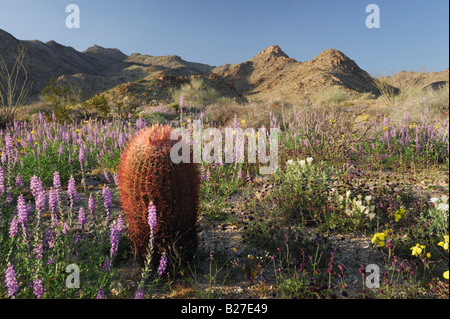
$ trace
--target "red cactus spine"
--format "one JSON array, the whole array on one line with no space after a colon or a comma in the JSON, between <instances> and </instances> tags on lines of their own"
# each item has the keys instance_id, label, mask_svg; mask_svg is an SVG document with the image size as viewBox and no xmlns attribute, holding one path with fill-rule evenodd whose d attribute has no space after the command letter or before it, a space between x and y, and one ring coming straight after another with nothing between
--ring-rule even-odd
<instances>
[{"instance_id":1,"label":"red cactus spine","mask_svg":"<svg viewBox=\"0 0 450 319\"><path fill-rule=\"evenodd\" d=\"M148 244L150 232L148 221L148 211L149 203L153 202L157 210L157 224L154 230L154 242L153 261L158 261L162 251L171 254L175 248L178 254L186 258L192 255L197 245L197 233L196 228L198 205L198 195L200 180L199 173L196 163L182 163L176 164L171 161L170 154L171 147L179 141L170 139L171 127L154 125L143 130L133 139L129 143L122 156L119 172L120 200L128 225L129 236L134 245L135 253L140 261L144 260Z\"/></svg>"}]
</instances>

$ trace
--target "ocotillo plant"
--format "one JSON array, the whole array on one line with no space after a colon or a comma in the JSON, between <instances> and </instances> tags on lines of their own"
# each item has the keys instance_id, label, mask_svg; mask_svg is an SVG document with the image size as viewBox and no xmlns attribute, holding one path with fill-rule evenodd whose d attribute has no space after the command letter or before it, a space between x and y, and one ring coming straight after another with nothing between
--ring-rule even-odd
<instances>
[{"instance_id":1,"label":"ocotillo plant","mask_svg":"<svg viewBox=\"0 0 450 319\"><path fill-rule=\"evenodd\" d=\"M143 130L133 139L128 144L122 156L119 172L120 198L122 208L129 226L129 236L134 245L135 253L140 261L144 261L150 233L147 217L149 203L153 202L157 209L157 225L154 231L153 260L158 261L160 256L163 252L170 254L176 253L185 258L191 256L197 244L196 226L200 177L197 165L193 163L172 163L170 156L171 147L179 140L170 140L171 127L167 126L154 125Z\"/></svg>"}]
</instances>

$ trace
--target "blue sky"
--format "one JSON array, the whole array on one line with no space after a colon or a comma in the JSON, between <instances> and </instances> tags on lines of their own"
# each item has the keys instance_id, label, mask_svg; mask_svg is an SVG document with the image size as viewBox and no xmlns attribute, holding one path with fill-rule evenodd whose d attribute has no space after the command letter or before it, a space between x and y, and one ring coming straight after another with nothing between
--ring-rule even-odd
<instances>
[{"instance_id":1,"label":"blue sky","mask_svg":"<svg viewBox=\"0 0 450 319\"><path fill-rule=\"evenodd\" d=\"M334 48L342 51L369 73L389 74L403 70L418 71L439 71L449 67L449 0L414 0L404 1L382 0L309 0L135 0L0 0L0 28L23 40L55 41L82 51L95 44L119 49L126 54L139 53L157 56L175 54L189 61L205 63L215 66L246 61L268 46L277 44L291 57L299 61L308 61L327 48ZM65 12L66 5L74 3L80 7L80 29L66 29L65 20L69 14ZM380 7L380 29L368 29L365 24L366 18L369 14L365 12L366 6L373 3Z\"/></svg>"}]
</instances>

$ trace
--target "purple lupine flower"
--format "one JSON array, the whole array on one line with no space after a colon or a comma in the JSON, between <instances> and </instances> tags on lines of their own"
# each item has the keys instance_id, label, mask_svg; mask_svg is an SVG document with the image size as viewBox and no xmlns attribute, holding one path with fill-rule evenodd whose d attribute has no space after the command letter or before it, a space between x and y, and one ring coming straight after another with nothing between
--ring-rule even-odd
<instances>
[{"instance_id":1,"label":"purple lupine flower","mask_svg":"<svg viewBox=\"0 0 450 319\"><path fill-rule=\"evenodd\" d=\"M44 245L47 245L49 249L53 248L55 244L54 240L55 240L53 232L51 228L46 228L45 232L44 233L43 239ZM59 236L59 234L56 235Z\"/></svg>"},{"instance_id":2,"label":"purple lupine flower","mask_svg":"<svg viewBox=\"0 0 450 319\"><path fill-rule=\"evenodd\" d=\"M53 185L54 189L59 190L61 189L61 181L59 172L54 172L53 175Z\"/></svg>"},{"instance_id":3,"label":"purple lupine flower","mask_svg":"<svg viewBox=\"0 0 450 319\"><path fill-rule=\"evenodd\" d=\"M202 183L205 179L205 168L203 164L202 163L200 170L200 180Z\"/></svg>"},{"instance_id":4,"label":"purple lupine flower","mask_svg":"<svg viewBox=\"0 0 450 319\"><path fill-rule=\"evenodd\" d=\"M156 228L157 224L157 211L156 206L152 203L154 202L150 202L148 210L148 223L150 227L150 239L151 243L153 243L154 237L154 232Z\"/></svg>"},{"instance_id":5,"label":"purple lupine flower","mask_svg":"<svg viewBox=\"0 0 450 319\"><path fill-rule=\"evenodd\" d=\"M111 225L110 230L110 245L111 243L110 254L111 262L117 254L118 252L118 247L121 234L121 233L123 229L123 222L118 221L118 222Z\"/></svg>"},{"instance_id":6,"label":"purple lupine flower","mask_svg":"<svg viewBox=\"0 0 450 319\"><path fill-rule=\"evenodd\" d=\"M107 186L105 184L104 188L103 186L102 195L104 199L104 206L106 207L107 213L107 218L109 218L110 211L112 207L112 197L111 192Z\"/></svg>"},{"instance_id":7,"label":"purple lupine flower","mask_svg":"<svg viewBox=\"0 0 450 319\"><path fill-rule=\"evenodd\" d=\"M158 277L160 277L166 272L167 262L167 257L164 253L161 257L159 265L157 269L157 271Z\"/></svg>"},{"instance_id":8,"label":"purple lupine flower","mask_svg":"<svg viewBox=\"0 0 450 319\"><path fill-rule=\"evenodd\" d=\"M52 189L49 190L48 200L49 204L49 209L51 213L54 213L56 210L58 206L58 192L57 190L52 188Z\"/></svg>"},{"instance_id":9,"label":"purple lupine flower","mask_svg":"<svg viewBox=\"0 0 450 319\"><path fill-rule=\"evenodd\" d=\"M134 299L143 299L143 297L144 293L142 288L138 287L136 291Z\"/></svg>"},{"instance_id":10,"label":"purple lupine flower","mask_svg":"<svg viewBox=\"0 0 450 319\"><path fill-rule=\"evenodd\" d=\"M74 239L74 243L77 244L82 238L80 234L78 233L76 233Z\"/></svg>"},{"instance_id":11,"label":"purple lupine flower","mask_svg":"<svg viewBox=\"0 0 450 319\"><path fill-rule=\"evenodd\" d=\"M47 263L47 265L51 265L55 263L55 258L48 258Z\"/></svg>"},{"instance_id":12,"label":"purple lupine flower","mask_svg":"<svg viewBox=\"0 0 450 319\"><path fill-rule=\"evenodd\" d=\"M109 184L110 182L111 184L111 180L107 171L105 170L104 169L104 174L105 178Z\"/></svg>"},{"instance_id":13,"label":"purple lupine flower","mask_svg":"<svg viewBox=\"0 0 450 319\"><path fill-rule=\"evenodd\" d=\"M17 209L18 213L17 212L18 221L22 226L23 231L25 236L26 236L26 232L28 220L28 210L26 205L25 200L22 194L21 194L18 199Z\"/></svg>"},{"instance_id":14,"label":"purple lupine flower","mask_svg":"<svg viewBox=\"0 0 450 319\"><path fill-rule=\"evenodd\" d=\"M83 207L81 207L78 212L78 222L80 223L82 230L83 230L87 220L86 217L85 212Z\"/></svg>"},{"instance_id":15,"label":"purple lupine flower","mask_svg":"<svg viewBox=\"0 0 450 319\"><path fill-rule=\"evenodd\" d=\"M249 172L247 172L247 177L246 175L247 183L251 183L251 176Z\"/></svg>"},{"instance_id":16,"label":"purple lupine flower","mask_svg":"<svg viewBox=\"0 0 450 319\"><path fill-rule=\"evenodd\" d=\"M97 293L96 298L97 299L105 299L105 293L104 289L102 289L100 288Z\"/></svg>"},{"instance_id":17,"label":"purple lupine flower","mask_svg":"<svg viewBox=\"0 0 450 319\"><path fill-rule=\"evenodd\" d=\"M5 192L4 177L4 172L3 168L0 167L0 194L3 194Z\"/></svg>"},{"instance_id":18,"label":"purple lupine flower","mask_svg":"<svg viewBox=\"0 0 450 319\"><path fill-rule=\"evenodd\" d=\"M46 204L46 191L42 189L40 190L39 190L35 199L35 207L38 212L42 212L45 208Z\"/></svg>"},{"instance_id":19,"label":"purple lupine flower","mask_svg":"<svg viewBox=\"0 0 450 319\"><path fill-rule=\"evenodd\" d=\"M72 206L74 202L79 200L79 195L76 190L76 183L74 178L72 177L71 177L68 182L68 190L67 190L70 200Z\"/></svg>"},{"instance_id":20,"label":"purple lupine flower","mask_svg":"<svg viewBox=\"0 0 450 319\"><path fill-rule=\"evenodd\" d=\"M42 243L38 243L38 245L37 243L34 251L35 253L35 258L38 259L42 259L44 251L43 246L43 244Z\"/></svg>"},{"instance_id":21,"label":"purple lupine flower","mask_svg":"<svg viewBox=\"0 0 450 319\"><path fill-rule=\"evenodd\" d=\"M7 135L6 135L4 140L5 140L6 151L6 155L11 159L13 156L13 138L11 136Z\"/></svg>"},{"instance_id":22,"label":"purple lupine flower","mask_svg":"<svg viewBox=\"0 0 450 319\"><path fill-rule=\"evenodd\" d=\"M5 271L5 282L8 289L8 296L10 296L14 300L16 296L16 292L18 291L18 286L17 277L16 273L12 264L8 263L8 267Z\"/></svg>"},{"instance_id":23,"label":"purple lupine flower","mask_svg":"<svg viewBox=\"0 0 450 319\"><path fill-rule=\"evenodd\" d=\"M40 299L44 296L44 291L42 283L42 280L36 277L36 278L33 279L33 292L39 300Z\"/></svg>"},{"instance_id":24,"label":"purple lupine flower","mask_svg":"<svg viewBox=\"0 0 450 319\"><path fill-rule=\"evenodd\" d=\"M182 113L184 106L184 95L181 95L179 104L181 113Z\"/></svg>"},{"instance_id":25,"label":"purple lupine flower","mask_svg":"<svg viewBox=\"0 0 450 319\"><path fill-rule=\"evenodd\" d=\"M70 229L70 228L67 222L64 222L63 225L62 233L65 235Z\"/></svg>"},{"instance_id":26,"label":"purple lupine flower","mask_svg":"<svg viewBox=\"0 0 450 319\"><path fill-rule=\"evenodd\" d=\"M7 155L5 151L2 151L1 157L1 161L3 165L5 165L7 161Z\"/></svg>"},{"instance_id":27,"label":"purple lupine flower","mask_svg":"<svg viewBox=\"0 0 450 319\"><path fill-rule=\"evenodd\" d=\"M35 198L36 199L38 195L39 192L43 190L43 184L41 180L36 176L32 176L30 180L30 187L32 194Z\"/></svg>"},{"instance_id":28,"label":"purple lupine flower","mask_svg":"<svg viewBox=\"0 0 450 319\"><path fill-rule=\"evenodd\" d=\"M94 214L93 212L95 208L95 202L93 196L92 198L92 194L90 194L90 196L88 200L88 209L90 210L91 216L94 220L95 218Z\"/></svg>"},{"instance_id":29,"label":"purple lupine flower","mask_svg":"<svg viewBox=\"0 0 450 319\"><path fill-rule=\"evenodd\" d=\"M24 187L24 183L20 174L19 172L16 177L15 184L19 189L22 189Z\"/></svg>"},{"instance_id":30,"label":"purple lupine flower","mask_svg":"<svg viewBox=\"0 0 450 319\"><path fill-rule=\"evenodd\" d=\"M206 181L209 182L211 178L211 174L209 168L208 169L206 173Z\"/></svg>"},{"instance_id":31,"label":"purple lupine flower","mask_svg":"<svg viewBox=\"0 0 450 319\"><path fill-rule=\"evenodd\" d=\"M11 204L13 202L13 198L11 194L9 193L6 194L5 202L7 206Z\"/></svg>"},{"instance_id":32,"label":"purple lupine flower","mask_svg":"<svg viewBox=\"0 0 450 319\"><path fill-rule=\"evenodd\" d=\"M242 178L242 170L240 169L237 175L237 178L240 179Z\"/></svg>"},{"instance_id":33,"label":"purple lupine flower","mask_svg":"<svg viewBox=\"0 0 450 319\"><path fill-rule=\"evenodd\" d=\"M119 187L119 175L116 173L113 174L113 179L116 186Z\"/></svg>"},{"instance_id":34,"label":"purple lupine flower","mask_svg":"<svg viewBox=\"0 0 450 319\"><path fill-rule=\"evenodd\" d=\"M122 217L119 216L117 219L116 226L117 230L121 235L124 230L124 223Z\"/></svg>"},{"instance_id":35,"label":"purple lupine flower","mask_svg":"<svg viewBox=\"0 0 450 319\"><path fill-rule=\"evenodd\" d=\"M63 145L61 144L58 151L58 159L59 161L62 155L63 155L64 151Z\"/></svg>"},{"instance_id":36,"label":"purple lupine flower","mask_svg":"<svg viewBox=\"0 0 450 319\"><path fill-rule=\"evenodd\" d=\"M9 232L9 237L12 238L16 237L18 232L18 220L17 216L14 216L11 221L10 223Z\"/></svg>"},{"instance_id":37,"label":"purple lupine flower","mask_svg":"<svg viewBox=\"0 0 450 319\"><path fill-rule=\"evenodd\" d=\"M111 271L110 270L111 261L110 260L108 257L106 257L101 266L101 270L107 272Z\"/></svg>"},{"instance_id":38,"label":"purple lupine flower","mask_svg":"<svg viewBox=\"0 0 450 319\"><path fill-rule=\"evenodd\" d=\"M85 159L85 154L86 150L85 150L84 146L80 146L79 155L79 157L78 157L82 170L84 165Z\"/></svg>"}]
</instances>

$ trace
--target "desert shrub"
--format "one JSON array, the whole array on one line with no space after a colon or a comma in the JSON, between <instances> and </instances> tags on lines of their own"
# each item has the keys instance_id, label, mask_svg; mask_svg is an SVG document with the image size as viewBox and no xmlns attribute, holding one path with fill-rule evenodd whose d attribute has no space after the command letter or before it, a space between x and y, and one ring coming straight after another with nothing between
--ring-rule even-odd
<instances>
[{"instance_id":1,"label":"desert shrub","mask_svg":"<svg viewBox=\"0 0 450 319\"><path fill-rule=\"evenodd\" d=\"M26 48L20 43L14 63L11 68L6 63L0 54L0 128L4 128L9 123L13 122L16 118L18 109L25 104L32 85L28 78L25 63Z\"/></svg>"},{"instance_id":2,"label":"desert shrub","mask_svg":"<svg viewBox=\"0 0 450 319\"><path fill-rule=\"evenodd\" d=\"M338 86L334 86L321 91L320 91L311 98L313 102L318 103L340 103L344 101L348 98L347 94L343 89Z\"/></svg>"},{"instance_id":3,"label":"desert shrub","mask_svg":"<svg viewBox=\"0 0 450 319\"><path fill-rule=\"evenodd\" d=\"M228 101L229 99L222 97L221 94L205 82L205 80L201 78L192 78L190 82L182 85L177 89L170 89L169 94L171 98L174 102L180 101L180 97L183 95L186 102L186 106L203 106L211 104L222 101Z\"/></svg>"},{"instance_id":4,"label":"desert shrub","mask_svg":"<svg viewBox=\"0 0 450 319\"><path fill-rule=\"evenodd\" d=\"M96 95L91 99L82 103L82 108L87 114L91 115L95 115L98 117L105 117L109 114L110 108L108 101L104 95Z\"/></svg>"},{"instance_id":5,"label":"desert shrub","mask_svg":"<svg viewBox=\"0 0 450 319\"><path fill-rule=\"evenodd\" d=\"M437 118L442 121L446 118L448 118L449 108L449 83L439 90L434 90L430 88L425 89L419 88L421 87L410 88L403 98L395 100L391 103L387 109L392 120L399 121L403 118L405 114L409 115L411 121L420 122L423 115L433 119Z\"/></svg>"},{"instance_id":6,"label":"desert shrub","mask_svg":"<svg viewBox=\"0 0 450 319\"><path fill-rule=\"evenodd\" d=\"M85 96L79 87L77 87L61 84L56 82L56 80L53 76L49 81L49 85L41 91L41 99L46 103L51 105L55 114L57 120L61 121L68 120L76 104L82 102L85 98Z\"/></svg>"},{"instance_id":7,"label":"desert shrub","mask_svg":"<svg viewBox=\"0 0 450 319\"><path fill-rule=\"evenodd\" d=\"M175 112L179 112L180 110L180 105L177 103L172 103L168 105L168 109L169 108Z\"/></svg>"}]
</instances>

